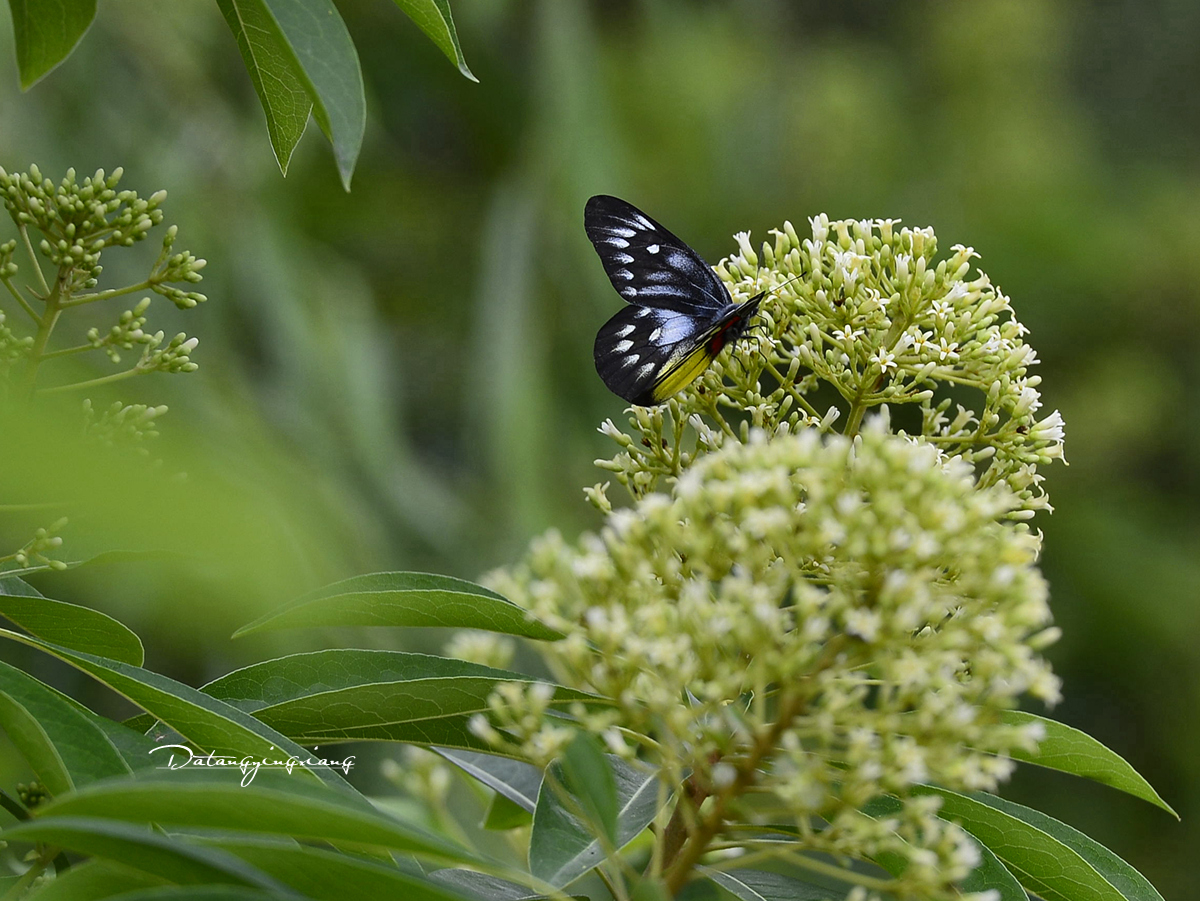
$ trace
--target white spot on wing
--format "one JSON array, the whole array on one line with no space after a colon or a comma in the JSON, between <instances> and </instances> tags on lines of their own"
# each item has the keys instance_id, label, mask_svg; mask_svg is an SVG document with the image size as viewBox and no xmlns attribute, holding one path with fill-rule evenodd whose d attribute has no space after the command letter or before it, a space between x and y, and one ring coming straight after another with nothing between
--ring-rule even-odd
<instances>
[{"instance_id":1,"label":"white spot on wing","mask_svg":"<svg viewBox=\"0 0 1200 901\"><path fill-rule=\"evenodd\" d=\"M625 280L632 280L634 277L632 272L626 269L618 269L612 273L613 277Z\"/></svg>"},{"instance_id":2,"label":"white spot on wing","mask_svg":"<svg viewBox=\"0 0 1200 901\"><path fill-rule=\"evenodd\" d=\"M659 252L660 248L659 244L649 244L646 249L651 254L656 254Z\"/></svg>"},{"instance_id":3,"label":"white spot on wing","mask_svg":"<svg viewBox=\"0 0 1200 901\"><path fill-rule=\"evenodd\" d=\"M628 368L634 365L641 357L637 354L630 354L622 359L620 365L622 369Z\"/></svg>"},{"instance_id":4,"label":"white spot on wing","mask_svg":"<svg viewBox=\"0 0 1200 901\"><path fill-rule=\"evenodd\" d=\"M637 318L643 318L651 314L652 310L650 307L640 307L634 315Z\"/></svg>"},{"instance_id":5,"label":"white spot on wing","mask_svg":"<svg viewBox=\"0 0 1200 901\"><path fill-rule=\"evenodd\" d=\"M627 286L622 288L619 293L626 298L631 298L636 297L638 293L638 289L633 286Z\"/></svg>"},{"instance_id":6,"label":"white spot on wing","mask_svg":"<svg viewBox=\"0 0 1200 901\"><path fill-rule=\"evenodd\" d=\"M617 264L626 265L634 261L634 257L626 253L620 252L612 254L612 258Z\"/></svg>"},{"instance_id":7,"label":"white spot on wing","mask_svg":"<svg viewBox=\"0 0 1200 901\"><path fill-rule=\"evenodd\" d=\"M619 237L607 237L600 240L609 245L618 248L626 248L629 246L629 242Z\"/></svg>"},{"instance_id":8,"label":"white spot on wing","mask_svg":"<svg viewBox=\"0 0 1200 901\"><path fill-rule=\"evenodd\" d=\"M629 324L624 326L616 332L616 337L623 338L630 334L635 330L635 325Z\"/></svg>"},{"instance_id":9,"label":"white spot on wing","mask_svg":"<svg viewBox=\"0 0 1200 901\"><path fill-rule=\"evenodd\" d=\"M634 236L637 230L633 228L615 226L611 226L607 228L612 234L617 235L623 238L629 238Z\"/></svg>"},{"instance_id":10,"label":"white spot on wing","mask_svg":"<svg viewBox=\"0 0 1200 901\"><path fill-rule=\"evenodd\" d=\"M651 332L649 336L649 341L657 344L662 333L662 328L658 327Z\"/></svg>"},{"instance_id":11,"label":"white spot on wing","mask_svg":"<svg viewBox=\"0 0 1200 901\"><path fill-rule=\"evenodd\" d=\"M623 354L633 347L633 342L629 340L623 340L615 344L613 350L619 354Z\"/></svg>"},{"instance_id":12,"label":"white spot on wing","mask_svg":"<svg viewBox=\"0 0 1200 901\"><path fill-rule=\"evenodd\" d=\"M643 379L649 376L655 370L655 364L652 362L642 365L634 376L638 379Z\"/></svg>"},{"instance_id":13,"label":"white spot on wing","mask_svg":"<svg viewBox=\"0 0 1200 901\"><path fill-rule=\"evenodd\" d=\"M643 228L647 230L653 231L655 226L644 216L638 213L634 213L632 217L634 222L635 222Z\"/></svg>"}]
</instances>

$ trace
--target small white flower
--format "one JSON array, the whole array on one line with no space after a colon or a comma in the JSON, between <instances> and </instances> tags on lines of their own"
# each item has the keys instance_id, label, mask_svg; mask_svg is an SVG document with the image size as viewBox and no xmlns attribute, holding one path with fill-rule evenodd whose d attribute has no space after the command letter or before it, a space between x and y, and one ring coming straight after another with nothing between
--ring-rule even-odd
<instances>
[{"instance_id":1,"label":"small white flower","mask_svg":"<svg viewBox=\"0 0 1200 901\"><path fill-rule=\"evenodd\" d=\"M877 352L870 357L871 361L880 367L881 372L885 373L890 369L895 371L898 367L895 361L895 354L885 348L880 348Z\"/></svg>"}]
</instances>

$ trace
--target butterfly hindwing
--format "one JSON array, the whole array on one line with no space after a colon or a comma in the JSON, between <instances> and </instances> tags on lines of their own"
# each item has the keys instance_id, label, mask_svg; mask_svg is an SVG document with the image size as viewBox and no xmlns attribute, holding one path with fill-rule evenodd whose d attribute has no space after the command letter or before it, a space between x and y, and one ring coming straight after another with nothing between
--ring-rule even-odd
<instances>
[{"instance_id":1,"label":"butterfly hindwing","mask_svg":"<svg viewBox=\"0 0 1200 901\"><path fill-rule=\"evenodd\" d=\"M630 303L684 312L706 312L714 314L729 307L733 303L728 290L710 267L686 244L664 227L629 203L609 195L596 195L589 200L585 208L585 229L602 261L606 272L619 294Z\"/></svg>"},{"instance_id":2,"label":"butterfly hindwing","mask_svg":"<svg viewBox=\"0 0 1200 901\"><path fill-rule=\"evenodd\" d=\"M606 385L619 396L635 404L646 405L657 403L652 397L654 383L680 350L685 351L691 347L698 333L704 330L707 321L689 313L638 305L630 305L621 309L600 328L594 346L594 358L597 370Z\"/></svg>"},{"instance_id":3,"label":"butterfly hindwing","mask_svg":"<svg viewBox=\"0 0 1200 901\"><path fill-rule=\"evenodd\" d=\"M610 390L631 403L643 406L661 403L690 383L706 369L725 344L738 338L758 305L758 297L741 305L732 306L714 318L664 309L634 305L623 308L600 328L595 342L594 357L597 370Z\"/></svg>"}]
</instances>

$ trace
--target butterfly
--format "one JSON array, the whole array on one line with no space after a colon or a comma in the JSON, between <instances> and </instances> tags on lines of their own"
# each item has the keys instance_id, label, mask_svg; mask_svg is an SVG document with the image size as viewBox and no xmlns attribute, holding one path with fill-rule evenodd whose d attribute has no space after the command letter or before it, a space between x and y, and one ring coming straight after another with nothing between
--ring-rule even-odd
<instances>
[{"instance_id":1,"label":"butterfly","mask_svg":"<svg viewBox=\"0 0 1200 901\"><path fill-rule=\"evenodd\" d=\"M591 197L585 206L584 226L614 287L629 304L601 326L593 346L596 370L610 390L633 405L644 406L658 405L687 386L705 370L724 346L741 337L764 294L736 304L723 282L694 250L657 222L627 202L606 194Z\"/></svg>"}]
</instances>

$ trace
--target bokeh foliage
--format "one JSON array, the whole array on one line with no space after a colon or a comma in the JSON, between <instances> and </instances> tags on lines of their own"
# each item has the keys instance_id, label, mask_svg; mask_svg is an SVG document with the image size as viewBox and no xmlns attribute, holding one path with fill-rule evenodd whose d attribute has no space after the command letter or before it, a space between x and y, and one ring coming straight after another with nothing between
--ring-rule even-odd
<instances>
[{"instance_id":1,"label":"bokeh foliage","mask_svg":"<svg viewBox=\"0 0 1200 901\"><path fill-rule=\"evenodd\" d=\"M217 9L108 0L87 39L53 75L21 96L11 53L0 71L0 161L13 170L35 160L48 172L124 165L139 189L170 188L172 215L208 260L205 304L187 323L204 341L204 370L170 398L163 439L222 486L192 532L212 536L220 522L239 525L209 549L261 575L232 597L219 566L178 578L73 577L74 596L117 614L146 637L157 666L194 685L260 653L224 639L236 624L311 586L369 568L428 569L467 576L511 559L531 534L553 524L568 533L595 523L577 488L597 479L589 461L608 450L594 425L621 410L591 371L591 336L617 303L581 231L582 202L598 190L629 197L714 261L735 249L729 234L824 212L837 217L894 216L972 245L1034 333L1047 407L1063 409L1071 468L1053 471L1044 565L1064 639L1047 654L1066 685L1056 717L1084 729L1127 757L1183 816L1183 824L1116 794L1022 770L1006 795L1080 824L1143 871L1168 898L1187 896L1189 851L1200 843L1200 780L1191 751L1200 741L1197 486L1200 422L1187 403L1200 341L1200 188L1191 138L1200 119L1200 101L1190 89L1200 16L1169 0L1077 6L1058 0L940 4L515 0L455 6L457 30L481 85L460 78L431 43L385 3L341 4L363 65L369 124L352 195L345 194L317 137L301 141L285 182L264 140L261 110ZM82 523L75 542L105 544Z\"/></svg>"}]
</instances>

